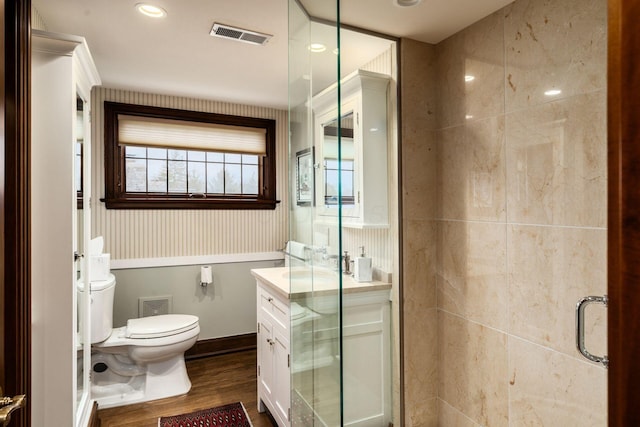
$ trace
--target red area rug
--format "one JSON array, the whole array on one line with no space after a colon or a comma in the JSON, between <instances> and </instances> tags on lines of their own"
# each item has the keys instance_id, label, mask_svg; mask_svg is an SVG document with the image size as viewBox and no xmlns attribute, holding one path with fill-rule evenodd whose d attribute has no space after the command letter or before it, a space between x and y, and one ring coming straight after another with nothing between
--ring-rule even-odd
<instances>
[{"instance_id":1,"label":"red area rug","mask_svg":"<svg viewBox=\"0 0 640 427\"><path fill-rule=\"evenodd\" d=\"M158 423L158 427L253 427L242 402L234 403L209 409L201 410L186 414L159 418Z\"/></svg>"}]
</instances>

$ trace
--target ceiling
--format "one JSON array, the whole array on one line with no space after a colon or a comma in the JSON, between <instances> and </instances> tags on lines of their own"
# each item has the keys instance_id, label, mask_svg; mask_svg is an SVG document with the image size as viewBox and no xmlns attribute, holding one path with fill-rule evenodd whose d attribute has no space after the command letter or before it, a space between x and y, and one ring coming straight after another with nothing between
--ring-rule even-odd
<instances>
[{"instance_id":1,"label":"ceiling","mask_svg":"<svg viewBox=\"0 0 640 427\"><path fill-rule=\"evenodd\" d=\"M33 4L45 23L48 31L85 36L104 86L153 93L183 96L281 108L286 108L288 103L288 0L147 0L167 11L166 18L154 19L142 15L133 7L141 0L32 0ZM407 8L394 5L392 0L341 0L341 21L347 24L398 37L406 37L431 43L436 43L507 4L511 0L424 0L416 6ZM388 48L391 41L352 32L345 32L340 34L344 46L359 46L348 51L343 49L341 57L343 74L357 68ZM273 35L267 44L260 46L212 37L208 34L214 22ZM335 19L335 2L327 0L302 0L302 4L312 16L330 20ZM335 59L317 57L315 61L323 62L327 81L331 81ZM326 34L333 37L334 33L321 24L315 24L314 34ZM322 75L314 69L314 81ZM329 48L323 55L334 55Z\"/></svg>"}]
</instances>

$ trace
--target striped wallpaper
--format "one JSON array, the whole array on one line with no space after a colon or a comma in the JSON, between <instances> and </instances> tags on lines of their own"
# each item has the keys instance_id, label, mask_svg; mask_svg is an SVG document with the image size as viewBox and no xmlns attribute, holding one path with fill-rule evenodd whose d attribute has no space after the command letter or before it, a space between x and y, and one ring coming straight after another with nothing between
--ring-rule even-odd
<instances>
[{"instance_id":1,"label":"striped wallpaper","mask_svg":"<svg viewBox=\"0 0 640 427\"><path fill-rule=\"evenodd\" d=\"M110 253L112 259L129 259L262 252L268 252L283 248L288 234L287 143L287 112L283 110L172 96L142 93L101 87L93 89L92 98L92 202L92 236L105 236L105 251ZM277 182L276 193L281 203L273 210L244 211L240 210L107 210L100 198L104 197L104 133L103 110L104 101L110 101L261 118L276 119Z\"/></svg>"},{"instance_id":2,"label":"striped wallpaper","mask_svg":"<svg viewBox=\"0 0 640 427\"><path fill-rule=\"evenodd\" d=\"M31 8L31 25L32 29L47 31L47 26L39 12L33 5Z\"/></svg>"}]
</instances>

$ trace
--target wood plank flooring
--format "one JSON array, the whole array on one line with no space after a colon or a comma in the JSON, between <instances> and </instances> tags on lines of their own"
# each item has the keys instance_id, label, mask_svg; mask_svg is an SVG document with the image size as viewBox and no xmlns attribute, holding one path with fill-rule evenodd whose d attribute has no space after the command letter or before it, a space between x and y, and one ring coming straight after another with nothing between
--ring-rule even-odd
<instances>
[{"instance_id":1,"label":"wood plank flooring","mask_svg":"<svg viewBox=\"0 0 640 427\"><path fill-rule=\"evenodd\" d=\"M277 426L268 415L257 413L257 406L256 350L250 350L229 354L187 361L187 369L192 383L192 387L188 394L180 396L143 403L114 408L99 410L98 414L102 427L157 427L158 417L181 414L240 401L244 404L254 427L272 427Z\"/></svg>"}]
</instances>

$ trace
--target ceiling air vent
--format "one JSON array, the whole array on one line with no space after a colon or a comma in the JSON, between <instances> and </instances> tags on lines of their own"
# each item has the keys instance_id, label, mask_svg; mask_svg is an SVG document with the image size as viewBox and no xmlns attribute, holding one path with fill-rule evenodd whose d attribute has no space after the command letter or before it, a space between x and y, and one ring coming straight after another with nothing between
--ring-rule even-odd
<instances>
[{"instance_id":1,"label":"ceiling air vent","mask_svg":"<svg viewBox=\"0 0 640 427\"><path fill-rule=\"evenodd\" d=\"M210 32L210 36L226 38L253 44L263 45L273 36L260 33L243 29L237 28L222 24L214 23L213 27Z\"/></svg>"}]
</instances>

